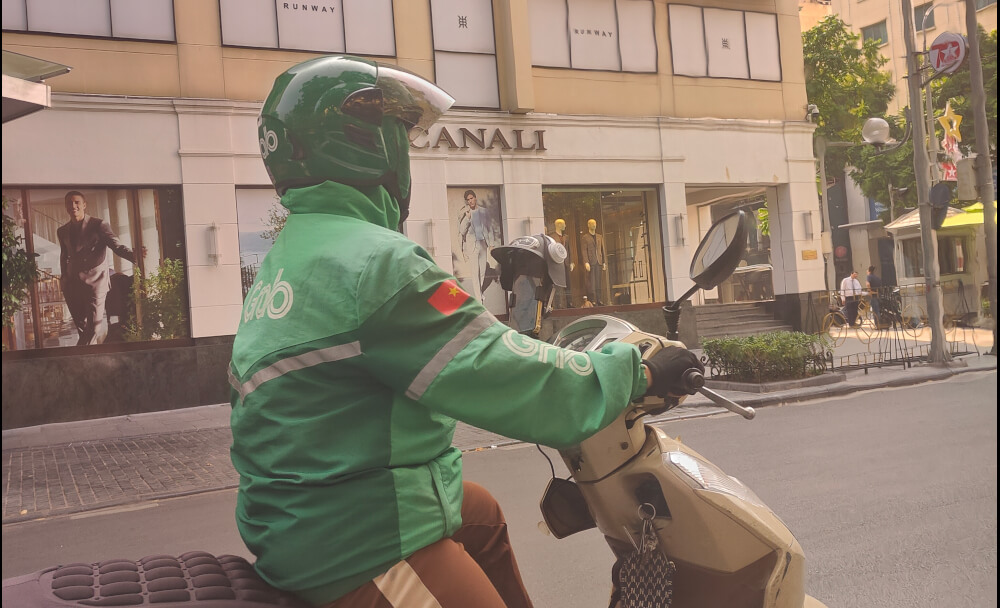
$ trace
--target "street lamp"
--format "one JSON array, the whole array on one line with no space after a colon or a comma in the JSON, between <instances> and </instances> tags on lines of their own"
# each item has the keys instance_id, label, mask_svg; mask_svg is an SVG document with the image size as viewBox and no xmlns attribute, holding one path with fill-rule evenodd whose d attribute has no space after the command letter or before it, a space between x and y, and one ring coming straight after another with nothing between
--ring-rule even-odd
<instances>
[{"instance_id":1,"label":"street lamp","mask_svg":"<svg viewBox=\"0 0 1000 608\"><path fill-rule=\"evenodd\" d=\"M893 142L890 138L890 125L885 119L878 117L872 117L866 120L862 128L862 134L863 144L843 141L829 141L823 135L818 135L815 140L815 152L819 162L819 168L821 180L821 205L820 214L823 233L832 233L832 223L829 216L829 206L827 190L826 155L828 148L840 147L847 148L866 144L871 145L879 151L875 154L883 154L891 152L906 143L910 137L911 131L908 111L906 115L906 129L901 140ZM827 290L831 289L831 285L836 285L835 265L825 258L826 264L825 280ZM890 182L890 206L892 206L893 189ZM894 209L889 213L894 216ZM810 109L815 107L810 104Z\"/></svg>"},{"instance_id":2,"label":"street lamp","mask_svg":"<svg viewBox=\"0 0 1000 608\"><path fill-rule=\"evenodd\" d=\"M885 119L877 117L872 117L865 122L862 129L862 137L865 142L877 146L881 146L888 143L890 131L889 123Z\"/></svg>"}]
</instances>

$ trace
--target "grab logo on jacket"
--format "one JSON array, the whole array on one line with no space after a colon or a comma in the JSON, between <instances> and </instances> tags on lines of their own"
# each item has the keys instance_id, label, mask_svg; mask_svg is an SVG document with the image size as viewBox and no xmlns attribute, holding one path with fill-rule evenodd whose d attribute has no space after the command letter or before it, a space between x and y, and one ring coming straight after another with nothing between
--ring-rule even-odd
<instances>
[{"instance_id":1,"label":"grab logo on jacket","mask_svg":"<svg viewBox=\"0 0 1000 608\"><path fill-rule=\"evenodd\" d=\"M550 353L555 353L554 365L558 368L568 368L580 376L590 375L594 370L592 361L586 354L557 347L547 343L532 339L514 330L510 330L504 333L502 337L503 344L513 353L523 357L530 358L537 357L540 362L548 362Z\"/></svg>"},{"instance_id":2,"label":"grab logo on jacket","mask_svg":"<svg viewBox=\"0 0 1000 608\"><path fill-rule=\"evenodd\" d=\"M243 310L243 322L249 322L253 320L262 318L265 314L272 319L279 319L285 316L291 308L293 303L293 292L292 287L288 282L280 280L284 268L278 270L277 274L272 284L266 285L262 282L257 282L248 295Z\"/></svg>"}]
</instances>

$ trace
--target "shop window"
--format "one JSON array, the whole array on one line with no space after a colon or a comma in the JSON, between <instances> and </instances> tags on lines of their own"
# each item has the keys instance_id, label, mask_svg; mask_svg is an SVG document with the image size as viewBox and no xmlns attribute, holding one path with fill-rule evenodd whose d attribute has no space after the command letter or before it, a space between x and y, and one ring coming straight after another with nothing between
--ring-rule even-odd
<instances>
[{"instance_id":1,"label":"shop window","mask_svg":"<svg viewBox=\"0 0 1000 608\"><path fill-rule=\"evenodd\" d=\"M431 0L432 39L434 46L434 67L436 84L453 96L457 107L500 108L500 101L492 2L488 0Z\"/></svg>"},{"instance_id":2,"label":"shop window","mask_svg":"<svg viewBox=\"0 0 1000 608\"><path fill-rule=\"evenodd\" d=\"M777 14L691 6L680 4L669 4L670 47L674 74L683 76L778 81L782 79Z\"/></svg>"},{"instance_id":3,"label":"shop window","mask_svg":"<svg viewBox=\"0 0 1000 608\"><path fill-rule=\"evenodd\" d=\"M911 278L918 277L922 277L924 273L923 268L923 259L922 244L920 238L912 238L899 241L904 265L904 276Z\"/></svg>"},{"instance_id":4,"label":"shop window","mask_svg":"<svg viewBox=\"0 0 1000 608\"><path fill-rule=\"evenodd\" d=\"M228 46L302 50L306 51L340 53L374 56L394 56L396 52L392 0L336 0L320 4L274 0L219 0L222 44Z\"/></svg>"},{"instance_id":5,"label":"shop window","mask_svg":"<svg viewBox=\"0 0 1000 608\"><path fill-rule=\"evenodd\" d=\"M41 274L30 295L30 300L4 335L4 345L11 350L153 341L189 337L184 235L180 189L175 187L123 188L87 188L5 188L2 193L11 202L7 211L23 229L27 250L34 255Z\"/></svg>"},{"instance_id":6,"label":"shop window","mask_svg":"<svg viewBox=\"0 0 1000 608\"><path fill-rule=\"evenodd\" d=\"M141 40L170 42L175 41L173 0L3 0L3 30L8 30Z\"/></svg>"},{"instance_id":7,"label":"shop window","mask_svg":"<svg viewBox=\"0 0 1000 608\"><path fill-rule=\"evenodd\" d=\"M449 234L451 246L453 273L463 287L472 297L477 299L494 315L506 315L506 297L499 283L499 270L496 262L490 254L493 248L504 244L500 198L500 188L493 186L455 186L447 188L447 200L449 215Z\"/></svg>"},{"instance_id":8,"label":"shop window","mask_svg":"<svg viewBox=\"0 0 1000 608\"><path fill-rule=\"evenodd\" d=\"M938 237L938 249L939 267L941 275L966 273L969 249L968 248L968 238L960 236Z\"/></svg>"},{"instance_id":9,"label":"shop window","mask_svg":"<svg viewBox=\"0 0 1000 608\"><path fill-rule=\"evenodd\" d=\"M554 300L555 308L574 308L607 305L614 306L655 302L665 300L658 198L654 189L588 189L584 188L562 189L553 188L543 190L543 209L546 233L563 242L569 253L567 265L568 284L566 289L557 288Z\"/></svg>"},{"instance_id":10,"label":"shop window","mask_svg":"<svg viewBox=\"0 0 1000 608\"><path fill-rule=\"evenodd\" d=\"M657 69L657 48L653 25L655 12L653 2L646 0L534 0L528 3L531 37L532 64L536 66L643 73L655 73Z\"/></svg>"}]
</instances>

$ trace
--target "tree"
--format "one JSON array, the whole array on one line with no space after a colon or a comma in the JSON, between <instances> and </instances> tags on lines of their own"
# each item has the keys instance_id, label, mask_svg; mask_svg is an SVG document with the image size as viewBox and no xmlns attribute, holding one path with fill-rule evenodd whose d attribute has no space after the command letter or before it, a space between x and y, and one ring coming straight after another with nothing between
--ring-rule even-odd
<instances>
[{"instance_id":1,"label":"tree","mask_svg":"<svg viewBox=\"0 0 1000 608\"><path fill-rule=\"evenodd\" d=\"M289 214L288 210L284 207L280 205L280 201L277 197L275 201L268 210L267 217L262 219L267 229L261 232L261 238L269 239L274 243L284 227Z\"/></svg>"},{"instance_id":2,"label":"tree","mask_svg":"<svg viewBox=\"0 0 1000 608\"><path fill-rule=\"evenodd\" d=\"M136 313L125 328L125 339L130 342L180 338L188 336L187 307L184 265L181 260L165 259L157 272L144 277L136 266L132 286L132 300L138 304Z\"/></svg>"},{"instance_id":3,"label":"tree","mask_svg":"<svg viewBox=\"0 0 1000 608\"><path fill-rule=\"evenodd\" d=\"M803 34L803 54L808 102L818 107L816 137L823 137L830 141L861 142L861 129L867 117L884 115L894 94L894 87L890 74L880 70L889 61L881 55L877 43L871 40L862 42L837 15L831 15ZM841 173L848 160L846 149L829 148L827 155L827 173L833 175Z\"/></svg>"},{"instance_id":4,"label":"tree","mask_svg":"<svg viewBox=\"0 0 1000 608\"><path fill-rule=\"evenodd\" d=\"M37 280L39 273L35 259L35 255L30 254L25 250L22 236L17 233L18 228L16 220L5 213L9 203L5 195L2 199L3 217L3 246L2 269L3 295L3 327L7 328L13 326L13 316L22 309L28 296L28 291L32 284Z\"/></svg>"}]
</instances>

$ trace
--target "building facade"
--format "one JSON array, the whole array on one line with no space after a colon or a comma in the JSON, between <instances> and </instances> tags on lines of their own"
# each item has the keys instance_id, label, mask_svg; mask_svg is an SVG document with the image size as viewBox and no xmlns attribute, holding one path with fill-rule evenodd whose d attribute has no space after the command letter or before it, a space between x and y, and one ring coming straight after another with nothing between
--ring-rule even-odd
<instances>
[{"instance_id":1,"label":"building facade","mask_svg":"<svg viewBox=\"0 0 1000 608\"><path fill-rule=\"evenodd\" d=\"M891 72L897 92L889 106L890 112L896 112L909 105L906 80L907 73L905 44L903 36L903 26L902 5L897 2L882 2L866 0L831 0L833 13L839 16L851 29L865 40L879 40L881 53L888 61L884 69ZM913 21L916 34L915 41L918 49L928 49L938 35L944 32L966 34L965 3L948 0L933 0L929 1L913 0ZM978 23L988 32L995 30L997 25L997 0L976 0Z\"/></svg>"},{"instance_id":2,"label":"building facade","mask_svg":"<svg viewBox=\"0 0 1000 608\"><path fill-rule=\"evenodd\" d=\"M525 234L561 233L570 251L570 286L557 296L557 317L583 314L591 304L626 317L686 292L693 249L714 220L737 208L768 209L769 230L755 230L740 274L697 301L773 300L775 309L798 324L806 301L825 288L811 130L807 121L798 6L793 0L675 3L659 0L428 0L412 2L341 0L319 5L273 0L150 0L132 4L105 0L24 0L3 3L3 49L68 65L73 71L52 81L52 108L3 125L3 192L43 272L30 303L5 334L3 377L4 428L228 401L224 366L255 271L283 215L261 161L256 122L262 100L279 72L320 53L349 52L400 66L436 82L456 98L456 107L428 132L416 134L411 144L413 195L405 232L498 316L506 315L505 298L494 278L488 248ZM89 215L104 220L126 249L108 253L107 336L84 345L62 266L69 194L85 198ZM585 272L589 220L605 243L598 271ZM471 227L469 210L477 208L484 219Z\"/></svg>"}]
</instances>

